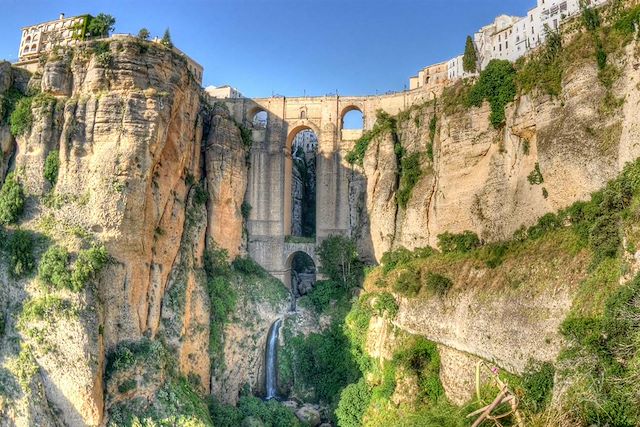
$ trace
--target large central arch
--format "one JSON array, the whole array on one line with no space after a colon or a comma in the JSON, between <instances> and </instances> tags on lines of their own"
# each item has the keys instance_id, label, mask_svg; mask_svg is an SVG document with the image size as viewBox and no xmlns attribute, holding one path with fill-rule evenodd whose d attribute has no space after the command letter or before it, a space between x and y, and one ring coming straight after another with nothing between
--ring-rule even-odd
<instances>
[{"instance_id":1,"label":"large central arch","mask_svg":"<svg viewBox=\"0 0 640 427\"><path fill-rule=\"evenodd\" d=\"M286 141L285 151L284 190L284 229L285 237L293 235L292 223L293 199L292 195L293 187L293 176L294 172L293 167L294 150L293 145L297 136L305 131L309 131L313 133L318 141L320 136L319 129L314 125L304 120L304 122L295 126L288 134ZM316 191L316 196L317 198L317 188Z\"/></svg>"}]
</instances>

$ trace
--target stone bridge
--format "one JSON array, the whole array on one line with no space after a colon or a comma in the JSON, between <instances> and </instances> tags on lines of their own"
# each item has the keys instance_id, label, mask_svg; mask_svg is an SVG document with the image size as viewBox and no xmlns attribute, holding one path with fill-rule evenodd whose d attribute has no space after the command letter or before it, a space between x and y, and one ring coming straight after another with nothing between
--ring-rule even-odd
<instances>
[{"instance_id":1,"label":"stone bridge","mask_svg":"<svg viewBox=\"0 0 640 427\"><path fill-rule=\"evenodd\" d=\"M248 247L250 256L272 274L290 287L290 272L292 255L299 251L310 255L317 267L319 263L315 249L317 244L330 235L350 235L353 228L350 219L349 184L351 174L356 173L344 159L364 131L342 129L344 117L349 111L358 110L363 114L364 130L372 129L375 122L377 110L382 110L394 115L414 104L433 98L433 93L417 89L408 91L376 96L351 97L335 96L286 98L276 97L257 99L242 98L220 100L226 103L234 119L252 129L254 143L251 150L248 187L246 200L252 207L247 223L249 240ZM316 163L316 240L305 243L293 243L299 239L291 239L292 181L292 142L299 131L311 129L319 140ZM259 126L253 126L254 118L259 112L267 121Z\"/></svg>"}]
</instances>

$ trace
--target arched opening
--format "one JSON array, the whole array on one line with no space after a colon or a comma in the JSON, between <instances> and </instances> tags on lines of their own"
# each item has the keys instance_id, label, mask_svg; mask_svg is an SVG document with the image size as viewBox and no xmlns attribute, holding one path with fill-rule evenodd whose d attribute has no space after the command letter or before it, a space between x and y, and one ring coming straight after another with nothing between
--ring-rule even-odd
<instances>
[{"instance_id":1,"label":"arched opening","mask_svg":"<svg viewBox=\"0 0 640 427\"><path fill-rule=\"evenodd\" d=\"M315 132L307 128L303 128L293 135L291 142L291 207L290 216L291 220L290 235L295 237L308 238L315 238L316 230L316 161L318 145L318 140Z\"/></svg>"},{"instance_id":2,"label":"arched opening","mask_svg":"<svg viewBox=\"0 0 640 427\"><path fill-rule=\"evenodd\" d=\"M290 256L290 273L291 281L290 286L293 297L298 298L307 294L312 290L316 280L316 267L312 258L304 252L298 251Z\"/></svg>"},{"instance_id":3,"label":"arched opening","mask_svg":"<svg viewBox=\"0 0 640 427\"><path fill-rule=\"evenodd\" d=\"M307 118L306 111L307 110L302 109L300 112L300 119L305 119Z\"/></svg>"},{"instance_id":4,"label":"arched opening","mask_svg":"<svg viewBox=\"0 0 640 427\"><path fill-rule=\"evenodd\" d=\"M254 114L252 118L252 125L254 129L266 129L268 121L268 113L264 110L257 110Z\"/></svg>"},{"instance_id":5,"label":"arched opening","mask_svg":"<svg viewBox=\"0 0 640 427\"><path fill-rule=\"evenodd\" d=\"M364 116L361 110L355 107L349 107L344 113L342 119L342 130L360 130L364 128Z\"/></svg>"}]
</instances>

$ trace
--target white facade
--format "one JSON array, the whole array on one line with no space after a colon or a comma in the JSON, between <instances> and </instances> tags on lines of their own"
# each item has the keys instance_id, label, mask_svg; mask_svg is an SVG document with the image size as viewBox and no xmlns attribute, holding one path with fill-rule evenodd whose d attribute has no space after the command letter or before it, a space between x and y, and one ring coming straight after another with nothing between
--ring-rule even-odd
<instances>
[{"instance_id":1,"label":"white facade","mask_svg":"<svg viewBox=\"0 0 640 427\"><path fill-rule=\"evenodd\" d=\"M294 154L297 148L302 148L305 153L311 153L317 151L318 142L317 137L313 131L309 130L303 130L296 135L292 144Z\"/></svg>"},{"instance_id":2,"label":"white facade","mask_svg":"<svg viewBox=\"0 0 640 427\"><path fill-rule=\"evenodd\" d=\"M22 28L22 32L18 58L20 62L25 61L39 57L40 53L50 51L55 46L68 46L74 44L83 36L88 15L65 18L62 13L58 20L50 21Z\"/></svg>"},{"instance_id":3,"label":"white facade","mask_svg":"<svg viewBox=\"0 0 640 427\"><path fill-rule=\"evenodd\" d=\"M484 69L492 59L515 61L543 44L548 30L557 31L564 20L581 12L580 0L537 0L537 5L528 12L526 17L502 15L495 18L494 22L481 28L473 37L478 59L479 70ZM447 61L447 74L446 83L471 76L463 72L462 59L462 54ZM425 67L418 76L410 78L410 89L416 89L427 84L425 80L428 70L432 70L441 64ZM585 5L594 7L604 4L608 0L584 0Z\"/></svg>"},{"instance_id":4,"label":"white facade","mask_svg":"<svg viewBox=\"0 0 640 427\"><path fill-rule=\"evenodd\" d=\"M213 98L221 99L236 98L242 98L243 96L238 90L228 85L227 85L217 87L213 86L209 86L204 90Z\"/></svg>"}]
</instances>

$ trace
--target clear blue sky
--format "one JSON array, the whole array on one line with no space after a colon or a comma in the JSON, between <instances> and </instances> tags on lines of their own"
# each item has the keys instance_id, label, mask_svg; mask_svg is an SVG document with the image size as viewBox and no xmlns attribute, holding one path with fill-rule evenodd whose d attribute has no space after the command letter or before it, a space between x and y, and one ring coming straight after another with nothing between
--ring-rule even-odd
<instances>
[{"instance_id":1,"label":"clear blue sky","mask_svg":"<svg viewBox=\"0 0 640 427\"><path fill-rule=\"evenodd\" d=\"M57 18L60 11L69 16L86 13L108 12L117 18L116 32L135 33L142 27L147 27L153 35L161 35L166 27L170 27L173 43L205 67L204 86L230 84L249 97L269 96L273 93L289 96L310 95L323 95L337 91L343 95L361 95L401 90L408 84L408 78L424 66L447 59L462 52L466 35L472 33L500 13L523 15L535 4L535 0L201 0L150 0L146 1L120 0L0 0L2 12L0 19L0 58L15 59L19 50L20 27Z\"/></svg>"}]
</instances>

